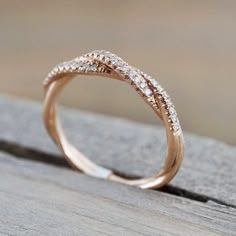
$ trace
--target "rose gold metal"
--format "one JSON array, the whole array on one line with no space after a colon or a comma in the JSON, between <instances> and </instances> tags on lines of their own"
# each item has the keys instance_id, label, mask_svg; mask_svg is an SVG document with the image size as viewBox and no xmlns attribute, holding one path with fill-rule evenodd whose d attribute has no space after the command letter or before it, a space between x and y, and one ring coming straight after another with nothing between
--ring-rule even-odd
<instances>
[{"instance_id":1,"label":"rose gold metal","mask_svg":"<svg viewBox=\"0 0 236 236\"><path fill-rule=\"evenodd\" d=\"M109 52L101 50L96 50L73 60L57 65L49 74L44 83L45 91L44 114L44 123L50 135L68 162L72 167L89 175L139 187L144 189L149 188L159 188L166 184L175 176L181 165L184 155L184 142L181 128L173 105L168 94L163 89L158 82L148 75L137 69L129 65L120 58ZM151 177L133 180L123 178L115 174L110 170L96 164L86 157L70 144L63 133L57 114L56 103L57 97L65 85L74 77L79 74L102 76L128 82L152 108L162 121L166 129L168 151L165 162L161 170L155 175Z\"/></svg>"}]
</instances>

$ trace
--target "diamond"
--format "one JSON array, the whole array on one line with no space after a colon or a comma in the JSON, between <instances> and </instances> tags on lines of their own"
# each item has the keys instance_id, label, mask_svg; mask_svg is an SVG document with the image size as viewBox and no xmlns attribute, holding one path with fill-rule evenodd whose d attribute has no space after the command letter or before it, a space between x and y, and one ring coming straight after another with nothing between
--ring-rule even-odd
<instances>
[{"instance_id":1,"label":"diamond","mask_svg":"<svg viewBox=\"0 0 236 236\"><path fill-rule=\"evenodd\" d=\"M150 81L153 86L156 87L158 86L158 83L155 79L151 78Z\"/></svg>"},{"instance_id":2,"label":"diamond","mask_svg":"<svg viewBox=\"0 0 236 236\"><path fill-rule=\"evenodd\" d=\"M123 66L118 66L117 69L118 70L122 73L124 74L128 74L130 69L130 67L126 65L121 65Z\"/></svg>"},{"instance_id":3,"label":"diamond","mask_svg":"<svg viewBox=\"0 0 236 236\"><path fill-rule=\"evenodd\" d=\"M152 95L152 91L148 88L145 88L144 91L143 91L146 96L149 97Z\"/></svg>"},{"instance_id":4,"label":"diamond","mask_svg":"<svg viewBox=\"0 0 236 236\"><path fill-rule=\"evenodd\" d=\"M171 101L169 96L169 99L168 99L165 101L167 106L167 109L175 108L172 102Z\"/></svg>"},{"instance_id":5,"label":"diamond","mask_svg":"<svg viewBox=\"0 0 236 236\"><path fill-rule=\"evenodd\" d=\"M169 99L169 96L166 91L163 91L162 94L163 99L165 100Z\"/></svg>"},{"instance_id":6,"label":"diamond","mask_svg":"<svg viewBox=\"0 0 236 236\"><path fill-rule=\"evenodd\" d=\"M72 62L71 67L72 70L77 70L78 66L78 63L74 62Z\"/></svg>"},{"instance_id":7,"label":"diamond","mask_svg":"<svg viewBox=\"0 0 236 236\"><path fill-rule=\"evenodd\" d=\"M114 57L115 58L111 58L111 63L114 67L115 66L118 64L118 59Z\"/></svg>"},{"instance_id":8,"label":"diamond","mask_svg":"<svg viewBox=\"0 0 236 236\"><path fill-rule=\"evenodd\" d=\"M131 69L128 74L131 80L136 81L137 84L138 82L139 81L140 81L139 77L137 77L138 74L133 70Z\"/></svg>"},{"instance_id":9,"label":"diamond","mask_svg":"<svg viewBox=\"0 0 236 236\"><path fill-rule=\"evenodd\" d=\"M71 69L70 64L66 64L65 67L66 70L69 71Z\"/></svg>"},{"instance_id":10,"label":"diamond","mask_svg":"<svg viewBox=\"0 0 236 236\"><path fill-rule=\"evenodd\" d=\"M124 66L124 62L122 60L118 59L117 58L116 66L119 67L123 67Z\"/></svg>"},{"instance_id":11,"label":"diamond","mask_svg":"<svg viewBox=\"0 0 236 236\"><path fill-rule=\"evenodd\" d=\"M168 108L169 107L173 106L173 104L170 98L169 96L169 98L165 100L165 102Z\"/></svg>"},{"instance_id":12,"label":"diamond","mask_svg":"<svg viewBox=\"0 0 236 236\"><path fill-rule=\"evenodd\" d=\"M172 115L172 114L176 114L176 112L173 106L172 106L168 108L169 113Z\"/></svg>"},{"instance_id":13,"label":"diamond","mask_svg":"<svg viewBox=\"0 0 236 236\"><path fill-rule=\"evenodd\" d=\"M130 68L130 66L126 65L124 66L119 67L117 68L120 72L121 70L121 73L125 74L129 74Z\"/></svg>"},{"instance_id":14,"label":"diamond","mask_svg":"<svg viewBox=\"0 0 236 236\"><path fill-rule=\"evenodd\" d=\"M111 60L111 63L116 64L118 62L118 58L116 56L112 55L110 56Z\"/></svg>"},{"instance_id":15,"label":"diamond","mask_svg":"<svg viewBox=\"0 0 236 236\"><path fill-rule=\"evenodd\" d=\"M174 123L173 123L172 127L174 132L177 132L180 128L180 126L178 122Z\"/></svg>"},{"instance_id":16,"label":"diamond","mask_svg":"<svg viewBox=\"0 0 236 236\"><path fill-rule=\"evenodd\" d=\"M56 73L55 74L59 72L59 67L55 67L52 72L52 73Z\"/></svg>"},{"instance_id":17,"label":"diamond","mask_svg":"<svg viewBox=\"0 0 236 236\"><path fill-rule=\"evenodd\" d=\"M147 85L145 82L142 82L140 85L140 86L143 90Z\"/></svg>"},{"instance_id":18,"label":"diamond","mask_svg":"<svg viewBox=\"0 0 236 236\"><path fill-rule=\"evenodd\" d=\"M89 65L88 70L93 71L93 72L97 71L97 65L95 64L91 65Z\"/></svg>"},{"instance_id":19,"label":"diamond","mask_svg":"<svg viewBox=\"0 0 236 236\"><path fill-rule=\"evenodd\" d=\"M60 65L59 68L59 72L63 72L64 70L64 65Z\"/></svg>"},{"instance_id":20,"label":"diamond","mask_svg":"<svg viewBox=\"0 0 236 236\"><path fill-rule=\"evenodd\" d=\"M108 63L110 62L110 59L107 55L105 58L105 62Z\"/></svg>"},{"instance_id":21,"label":"diamond","mask_svg":"<svg viewBox=\"0 0 236 236\"><path fill-rule=\"evenodd\" d=\"M129 75L132 79L133 78L137 76L137 74L134 70L130 70Z\"/></svg>"},{"instance_id":22,"label":"diamond","mask_svg":"<svg viewBox=\"0 0 236 236\"><path fill-rule=\"evenodd\" d=\"M136 84L141 84L139 83L143 84L142 79L142 77L138 75L136 76L135 76L133 80ZM145 86L144 85L144 87L145 87Z\"/></svg>"},{"instance_id":23,"label":"diamond","mask_svg":"<svg viewBox=\"0 0 236 236\"><path fill-rule=\"evenodd\" d=\"M86 64L84 64L84 69L87 71L89 71L91 66L92 65Z\"/></svg>"},{"instance_id":24,"label":"diamond","mask_svg":"<svg viewBox=\"0 0 236 236\"><path fill-rule=\"evenodd\" d=\"M99 60L103 60L104 56L103 54L100 54L98 58Z\"/></svg>"},{"instance_id":25,"label":"diamond","mask_svg":"<svg viewBox=\"0 0 236 236\"><path fill-rule=\"evenodd\" d=\"M81 64L79 67L80 72L81 71L84 71L86 68L84 64Z\"/></svg>"},{"instance_id":26,"label":"diamond","mask_svg":"<svg viewBox=\"0 0 236 236\"><path fill-rule=\"evenodd\" d=\"M174 114L173 114L170 116L172 123L177 123L178 122L178 118L176 113Z\"/></svg>"},{"instance_id":27,"label":"diamond","mask_svg":"<svg viewBox=\"0 0 236 236\"><path fill-rule=\"evenodd\" d=\"M99 52L95 52L94 55L95 58L99 59L100 53Z\"/></svg>"},{"instance_id":28,"label":"diamond","mask_svg":"<svg viewBox=\"0 0 236 236\"><path fill-rule=\"evenodd\" d=\"M156 86L155 86L158 92L160 93L165 90L164 89L160 84L159 84Z\"/></svg>"}]
</instances>

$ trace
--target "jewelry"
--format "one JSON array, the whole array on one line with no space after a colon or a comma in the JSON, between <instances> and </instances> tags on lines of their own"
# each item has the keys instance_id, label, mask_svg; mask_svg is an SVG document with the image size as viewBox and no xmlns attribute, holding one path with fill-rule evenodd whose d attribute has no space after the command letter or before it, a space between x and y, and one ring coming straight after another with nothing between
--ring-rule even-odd
<instances>
[{"instance_id":1,"label":"jewelry","mask_svg":"<svg viewBox=\"0 0 236 236\"><path fill-rule=\"evenodd\" d=\"M140 187L141 188L159 188L169 182L176 174L182 162L184 154L184 145L182 132L175 109L170 97L160 84L150 76L136 68L130 65L117 56L107 51L101 50L97 50L74 59L70 61L64 62L56 66L48 75L44 82L45 93L44 114L44 119L45 125L50 135L61 151L66 159L72 167L89 175ZM166 129L168 148L167 156L164 164L160 172L152 177L134 180L126 179L115 174L109 169L99 166L87 158L68 142L61 129L56 110L56 98L66 83L79 74L102 76L128 82L156 113L163 122Z\"/></svg>"}]
</instances>

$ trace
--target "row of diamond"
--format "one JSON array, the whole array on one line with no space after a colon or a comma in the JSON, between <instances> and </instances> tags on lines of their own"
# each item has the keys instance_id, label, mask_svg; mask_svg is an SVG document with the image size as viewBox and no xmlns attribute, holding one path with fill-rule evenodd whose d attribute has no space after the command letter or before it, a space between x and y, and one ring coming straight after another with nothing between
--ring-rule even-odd
<instances>
[{"instance_id":1,"label":"row of diamond","mask_svg":"<svg viewBox=\"0 0 236 236\"><path fill-rule=\"evenodd\" d=\"M170 97L160 84L154 79L150 76L135 68L131 66L119 57L107 51L101 50L96 50L83 56L70 61L64 62L57 65L49 74L45 81L46 85L51 79L60 74L71 72L86 73L93 73L106 72L106 70L102 64L104 64L110 67L115 71L132 81L132 85L133 84L149 99L153 98L153 95L158 95L158 97L163 103L169 118L170 128L175 132L180 131L180 126L176 111L172 102L171 101ZM98 61L102 63L98 63Z\"/></svg>"},{"instance_id":2,"label":"row of diamond","mask_svg":"<svg viewBox=\"0 0 236 236\"><path fill-rule=\"evenodd\" d=\"M169 95L164 89L155 79L139 70L131 66L116 55L106 51L101 50L97 50L85 55L89 57L93 57L103 62L104 62L117 72L126 76L140 89L147 98L151 98L152 94L157 94L159 99L161 100L166 110L166 114L168 115L168 120L170 124L170 128L175 132L179 131L181 129L178 117L176 111ZM150 89L149 85L154 89L154 90Z\"/></svg>"},{"instance_id":3,"label":"row of diamond","mask_svg":"<svg viewBox=\"0 0 236 236\"><path fill-rule=\"evenodd\" d=\"M158 95L158 97L162 102L168 116L169 121L171 125L171 129L175 132L179 131L181 128L177 114L173 103L172 102L170 97L166 91L155 79L150 76L146 74L143 74L146 79L154 89L154 93Z\"/></svg>"},{"instance_id":4,"label":"row of diamond","mask_svg":"<svg viewBox=\"0 0 236 236\"><path fill-rule=\"evenodd\" d=\"M139 72L139 71L134 68L124 61L119 57L107 51L99 50L97 50L92 52L85 55L85 57L91 58L91 57L103 63L104 63L110 67L115 71L124 76L127 76L133 83L147 98L151 98L153 94L147 83L147 82Z\"/></svg>"},{"instance_id":5,"label":"row of diamond","mask_svg":"<svg viewBox=\"0 0 236 236\"><path fill-rule=\"evenodd\" d=\"M52 78L58 75L63 74L69 72L75 72L86 73L90 72L90 73L94 72L98 72L98 65L90 61L91 62L79 59L81 58L76 58L76 59L58 64L53 69L48 75L45 81L45 84L47 84L51 79Z\"/></svg>"}]
</instances>

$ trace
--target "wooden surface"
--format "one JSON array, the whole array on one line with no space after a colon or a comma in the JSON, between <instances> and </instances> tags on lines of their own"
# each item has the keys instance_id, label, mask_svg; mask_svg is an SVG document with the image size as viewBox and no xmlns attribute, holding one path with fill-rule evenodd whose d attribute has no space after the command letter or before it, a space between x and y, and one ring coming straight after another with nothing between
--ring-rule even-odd
<instances>
[{"instance_id":1,"label":"wooden surface","mask_svg":"<svg viewBox=\"0 0 236 236\"><path fill-rule=\"evenodd\" d=\"M23 101L1 96L0 102L0 235L168 235L235 235L236 229L236 195L235 176L236 168L235 164L236 148L209 139L186 134L186 157L182 168L174 180L166 187L159 191L139 189L90 177L70 169L46 134L41 122L41 108L39 104ZM126 175L133 176L147 175L157 170L165 151L164 134L162 128L134 123L123 120L89 114L71 110L63 110L63 120L66 125L66 131L75 144L94 160Z\"/></svg>"}]
</instances>

